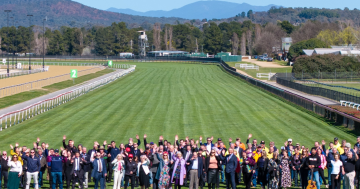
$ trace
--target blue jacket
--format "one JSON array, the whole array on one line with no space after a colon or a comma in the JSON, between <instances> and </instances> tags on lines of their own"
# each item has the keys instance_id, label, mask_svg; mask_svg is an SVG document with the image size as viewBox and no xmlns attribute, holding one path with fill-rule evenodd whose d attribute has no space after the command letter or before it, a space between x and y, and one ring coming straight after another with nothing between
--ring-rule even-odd
<instances>
[{"instance_id":1,"label":"blue jacket","mask_svg":"<svg viewBox=\"0 0 360 189\"><path fill-rule=\"evenodd\" d=\"M236 156L232 154L232 157L229 160L229 156L231 156L231 155L227 155L225 158L222 154L218 157L220 157L221 161L225 163L226 167L225 168L225 172L228 173L234 172L235 173L237 166L238 161Z\"/></svg>"},{"instance_id":2,"label":"blue jacket","mask_svg":"<svg viewBox=\"0 0 360 189\"><path fill-rule=\"evenodd\" d=\"M93 177L97 178L97 175L100 174L98 171L98 160L99 160L97 157L92 163L93 171L92 169L91 177ZM105 175L107 172L105 160L102 158L100 158L101 162L102 162L102 173L101 173L103 177L105 177Z\"/></svg>"},{"instance_id":3,"label":"blue jacket","mask_svg":"<svg viewBox=\"0 0 360 189\"><path fill-rule=\"evenodd\" d=\"M27 171L31 173L38 172L40 171L41 166L40 162L40 158L36 156L35 155L33 159L30 155L30 157L23 155L25 156L21 156L23 157L21 158L27 161Z\"/></svg>"},{"instance_id":4,"label":"blue jacket","mask_svg":"<svg viewBox=\"0 0 360 189\"><path fill-rule=\"evenodd\" d=\"M107 153L111 155L111 161L113 161L120 152L119 148L115 147L115 148L110 147L109 149L108 147Z\"/></svg>"}]
</instances>

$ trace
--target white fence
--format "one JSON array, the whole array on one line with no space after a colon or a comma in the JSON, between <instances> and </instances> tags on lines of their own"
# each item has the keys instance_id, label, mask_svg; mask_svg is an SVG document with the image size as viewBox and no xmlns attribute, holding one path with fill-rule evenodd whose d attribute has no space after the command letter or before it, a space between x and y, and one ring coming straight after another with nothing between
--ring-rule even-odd
<instances>
[{"instance_id":1,"label":"white fence","mask_svg":"<svg viewBox=\"0 0 360 189\"><path fill-rule=\"evenodd\" d=\"M243 67L246 69L244 70L253 69L259 70L259 66L251 65L248 65Z\"/></svg>"},{"instance_id":2,"label":"white fence","mask_svg":"<svg viewBox=\"0 0 360 189\"><path fill-rule=\"evenodd\" d=\"M269 79L275 75L277 74L275 73L270 73L272 72L268 73L257 73L257 76L255 77L262 78L268 78L268 80L271 80Z\"/></svg>"},{"instance_id":3,"label":"white fence","mask_svg":"<svg viewBox=\"0 0 360 189\"><path fill-rule=\"evenodd\" d=\"M111 68L126 69L130 68L132 65L126 64L113 64L113 66Z\"/></svg>"},{"instance_id":4,"label":"white fence","mask_svg":"<svg viewBox=\"0 0 360 189\"><path fill-rule=\"evenodd\" d=\"M252 64L244 64L236 63L235 66L235 68L246 68L244 67L248 66Z\"/></svg>"},{"instance_id":5,"label":"white fence","mask_svg":"<svg viewBox=\"0 0 360 189\"><path fill-rule=\"evenodd\" d=\"M70 73L67 74L65 74L57 76L47 78L34 81L20 84L18 85L14 85L6 87L0 88L0 98L31 90L40 88L45 86L64 81L72 79L69 77ZM101 66L97 66L99 67L95 67L84 70L78 71L78 77L92 73L105 69L105 67Z\"/></svg>"},{"instance_id":6,"label":"white fence","mask_svg":"<svg viewBox=\"0 0 360 189\"><path fill-rule=\"evenodd\" d=\"M49 65L62 66L101 66L104 64L96 63L87 63L71 62L45 62L45 65ZM42 62L31 62L32 67L33 66L37 65L41 65L44 63ZM29 65L25 63L24 63L24 65Z\"/></svg>"},{"instance_id":7,"label":"white fence","mask_svg":"<svg viewBox=\"0 0 360 189\"><path fill-rule=\"evenodd\" d=\"M19 76L32 74L36 73L45 72L49 70L49 66L45 66L43 70L42 66L41 65L41 68L37 68L30 70L24 70L18 71L16 68L16 72L11 73L7 74L8 73L2 74L0 74L0 79L6 79L6 78ZM2 68L1 66L0 68Z\"/></svg>"},{"instance_id":8,"label":"white fence","mask_svg":"<svg viewBox=\"0 0 360 189\"><path fill-rule=\"evenodd\" d=\"M344 103L345 108L346 107L348 103L349 107L356 108L358 111L360 107L360 104L359 104L352 102L341 100L340 101L342 107L343 103Z\"/></svg>"},{"instance_id":9,"label":"white fence","mask_svg":"<svg viewBox=\"0 0 360 189\"><path fill-rule=\"evenodd\" d=\"M54 108L70 101L89 92L109 83L114 81L121 77L126 75L134 71L136 67L135 65L131 65L128 69L113 74L107 77L89 84L70 91L56 96L52 98L47 99L31 105L19 110L7 113L0 116L0 131L2 131L4 126L5 129L9 127L14 126L23 122L35 116L50 110Z\"/></svg>"}]
</instances>

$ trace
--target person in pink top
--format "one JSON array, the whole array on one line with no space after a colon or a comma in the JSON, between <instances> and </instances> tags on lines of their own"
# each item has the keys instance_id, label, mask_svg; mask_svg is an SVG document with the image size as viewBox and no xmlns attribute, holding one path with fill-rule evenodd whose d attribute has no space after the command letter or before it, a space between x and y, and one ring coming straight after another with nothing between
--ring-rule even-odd
<instances>
[{"instance_id":1,"label":"person in pink top","mask_svg":"<svg viewBox=\"0 0 360 189\"><path fill-rule=\"evenodd\" d=\"M327 163L326 156L322 154L322 152L321 148L318 148L317 151L318 156L320 157L321 163L319 167L318 168L319 174L326 187L327 189L328 187L324 174L324 170L326 167Z\"/></svg>"}]
</instances>

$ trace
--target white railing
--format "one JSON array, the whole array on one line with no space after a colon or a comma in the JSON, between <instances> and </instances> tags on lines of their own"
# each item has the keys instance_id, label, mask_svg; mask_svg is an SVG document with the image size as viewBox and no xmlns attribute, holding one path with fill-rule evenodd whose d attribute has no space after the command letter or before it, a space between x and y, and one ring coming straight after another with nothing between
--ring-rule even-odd
<instances>
[{"instance_id":1,"label":"white railing","mask_svg":"<svg viewBox=\"0 0 360 189\"><path fill-rule=\"evenodd\" d=\"M130 68L130 67L134 65L124 64L113 64L113 66L111 68L126 69Z\"/></svg>"},{"instance_id":2,"label":"white railing","mask_svg":"<svg viewBox=\"0 0 360 189\"><path fill-rule=\"evenodd\" d=\"M236 63L235 66L235 68L244 68L249 65L252 65L250 64L244 64Z\"/></svg>"},{"instance_id":3,"label":"white railing","mask_svg":"<svg viewBox=\"0 0 360 189\"><path fill-rule=\"evenodd\" d=\"M62 66L101 66L104 64L96 63L87 63L71 62L45 62L45 65L49 65ZM44 63L42 62L31 62L32 67L33 66L37 65L41 65ZM29 65L25 63L24 63L24 65Z\"/></svg>"},{"instance_id":4,"label":"white railing","mask_svg":"<svg viewBox=\"0 0 360 189\"><path fill-rule=\"evenodd\" d=\"M257 73L256 77L261 78L268 78L268 80L270 80L272 76L273 78L273 76L277 74L275 73L270 73L272 72L268 73Z\"/></svg>"},{"instance_id":5,"label":"white railing","mask_svg":"<svg viewBox=\"0 0 360 189\"><path fill-rule=\"evenodd\" d=\"M121 77L126 75L134 71L136 67L135 65L131 65L128 69L115 73L107 77L91 83L80 87L70 91L45 100L39 102L23 108L19 110L7 113L0 116L0 131L2 131L4 125L4 129L14 126L23 122L35 116L43 113L72 100L89 92L107 84L116 80Z\"/></svg>"},{"instance_id":6,"label":"white railing","mask_svg":"<svg viewBox=\"0 0 360 189\"><path fill-rule=\"evenodd\" d=\"M0 98L31 90L36 89L37 89L56 83L68 80L70 80L70 72L66 74L60 75L43 79L38 80L34 81L6 87L0 88ZM84 70L78 71L78 77L82 76L99 71L105 69L105 67L101 66L97 66L99 67L94 67Z\"/></svg>"},{"instance_id":7,"label":"white railing","mask_svg":"<svg viewBox=\"0 0 360 189\"><path fill-rule=\"evenodd\" d=\"M360 107L360 104L359 104L352 102L340 100L341 107L343 104L343 102L345 107L346 107L348 103L349 107L356 108L358 111Z\"/></svg>"},{"instance_id":8,"label":"white railing","mask_svg":"<svg viewBox=\"0 0 360 189\"><path fill-rule=\"evenodd\" d=\"M248 65L243 67L246 69L244 70L253 69L259 70L259 66L251 65Z\"/></svg>"},{"instance_id":9,"label":"white railing","mask_svg":"<svg viewBox=\"0 0 360 189\"><path fill-rule=\"evenodd\" d=\"M0 74L0 79L5 79L7 78L19 76L32 74L37 73L45 72L49 71L49 66L45 66L43 70L42 66L41 65L41 68L37 68L30 70L20 70L16 69L15 72L11 73L7 74L9 73ZM3 69L3 65L2 67L0 67L1 68Z\"/></svg>"}]
</instances>

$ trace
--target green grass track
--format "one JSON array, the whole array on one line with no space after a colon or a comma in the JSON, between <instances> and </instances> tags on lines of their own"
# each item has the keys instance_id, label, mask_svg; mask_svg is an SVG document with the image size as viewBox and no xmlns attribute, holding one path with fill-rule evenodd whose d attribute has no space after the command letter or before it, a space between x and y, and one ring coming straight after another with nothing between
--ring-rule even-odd
<instances>
[{"instance_id":1,"label":"green grass track","mask_svg":"<svg viewBox=\"0 0 360 189\"><path fill-rule=\"evenodd\" d=\"M138 133L142 139L143 134L148 134L148 141L157 141L160 134L166 138L172 141L177 133L181 139L187 136L194 138L210 136L219 137L226 141L230 137L234 138L240 137L244 143L249 132L253 134L253 138L265 140L267 146L270 141L274 141L276 146L281 147L284 141L290 138L309 147L316 141L325 140L329 143L335 137L353 142L356 138L355 134L339 126L333 126L307 112L282 101L263 91L226 73L218 65L210 65L175 63L136 63L137 67L135 72L127 76L47 112L37 116L23 123L4 130L0 133L0 150L9 150L9 144L18 143L29 146L39 137L53 148L60 147L63 135L67 135L69 139L75 140L75 144L82 144L90 148L95 140L100 142L113 140L125 143L129 137L134 137Z\"/></svg>"}]
</instances>

